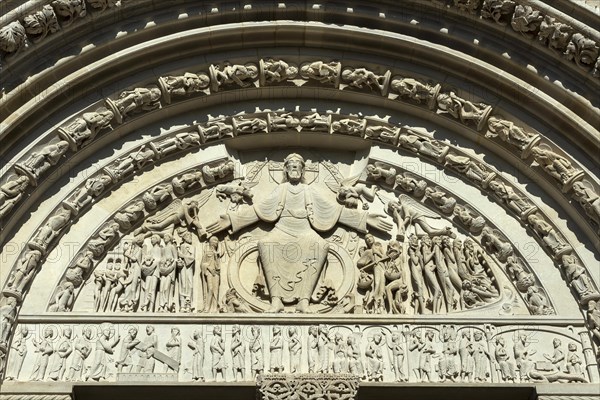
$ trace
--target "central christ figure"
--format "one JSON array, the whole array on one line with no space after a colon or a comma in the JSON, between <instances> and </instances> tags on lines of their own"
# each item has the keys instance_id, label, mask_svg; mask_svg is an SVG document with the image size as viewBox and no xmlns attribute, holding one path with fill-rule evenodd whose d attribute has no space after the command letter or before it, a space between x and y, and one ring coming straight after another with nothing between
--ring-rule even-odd
<instances>
[{"instance_id":1,"label":"central christ figure","mask_svg":"<svg viewBox=\"0 0 600 400\"><path fill-rule=\"evenodd\" d=\"M274 228L258 241L259 262L262 267L271 298L271 306L268 312L280 312L284 310L284 303L297 303L296 312L307 312L310 298L326 263L329 246L328 242L317 233L332 230L337 222L363 233L367 233L367 226L384 231L390 231L393 225L385 220L385 215L373 214L362 211L349 209L321 195L317 189L305 184L303 180L305 163L303 157L295 153L287 156L284 161L285 182L281 184L263 201L237 211L222 215L218 221L208 226L207 231L210 235L228 228L235 232L259 221L274 223Z\"/></svg>"}]
</instances>

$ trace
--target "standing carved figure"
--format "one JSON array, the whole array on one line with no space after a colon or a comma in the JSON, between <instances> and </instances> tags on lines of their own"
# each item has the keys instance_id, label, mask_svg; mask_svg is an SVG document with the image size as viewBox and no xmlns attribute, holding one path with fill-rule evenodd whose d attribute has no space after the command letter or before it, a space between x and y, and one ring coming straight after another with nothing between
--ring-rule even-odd
<instances>
[{"instance_id":1,"label":"standing carved figure","mask_svg":"<svg viewBox=\"0 0 600 400\"><path fill-rule=\"evenodd\" d=\"M384 366L383 347L383 334L380 332L376 332L373 336L372 340L370 340L365 351L365 354L367 362L367 377L369 381L383 381L383 370Z\"/></svg>"},{"instance_id":2,"label":"standing carved figure","mask_svg":"<svg viewBox=\"0 0 600 400\"><path fill-rule=\"evenodd\" d=\"M362 353L360 347L360 342L356 335L350 334L347 339L348 365L348 371L352 374L361 377L361 379L365 379L362 358Z\"/></svg>"},{"instance_id":3,"label":"standing carved figure","mask_svg":"<svg viewBox=\"0 0 600 400\"><path fill-rule=\"evenodd\" d=\"M193 280L195 268L195 248L192 243L192 235L190 232L186 232L181 235L182 241L179 247L177 264L178 272L177 276L179 297L179 308L180 312L191 312L192 308L193 288L194 284Z\"/></svg>"},{"instance_id":4,"label":"standing carved figure","mask_svg":"<svg viewBox=\"0 0 600 400\"><path fill-rule=\"evenodd\" d=\"M163 257L159 263L159 287L157 307L157 311L162 312L172 312L175 308L175 301L174 297L175 287L175 280L176 268L178 257L178 253L176 243L172 235L166 232L163 237L164 241L163 252L162 251Z\"/></svg>"},{"instance_id":5,"label":"standing carved figure","mask_svg":"<svg viewBox=\"0 0 600 400\"><path fill-rule=\"evenodd\" d=\"M241 330L239 325L234 325L232 328L231 353L233 371L234 379L238 381L238 375L239 373L240 380L244 382L245 376L245 370L246 350L245 343L242 339L241 334Z\"/></svg>"},{"instance_id":6,"label":"standing carved figure","mask_svg":"<svg viewBox=\"0 0 600 400\"><path fill-rule=\"evenodd\" d=\"M210 350L212 358L211 362L212 374L214 380L216 381L218 378L218 374L220 374L222 379L225 380L225 368L226 368L224 356L225 348L225 342L222 336L222 328L219 326L215 326L213 329L213 337L210 346Z\"/></svg>"},{"instance_id":7,"label":"standing carved figure","mask_svg":"<svg viewBox=\"0 0 600 400\"><path fill-rule=\"evenodd\" d=\"M475 331L473 335L473 355L475 367L474 372L474 380L478 382L486 382L490 374L488 368L490 357L490 355L487 349L487 343L484 339L483 333L480 331Z\"/></svg>"},{"instance_id":8,"label":"standing carved figure","mask_svg":"<svg viewBox=\"0 0 600 400\"><path fill-rule=\"evenodd\" d=\"M462 382L473 382L474 376L475 367L475 363L473 353L474 352L471 332L467 328L462 330L461 338L459 344L459 354L461 366L460 371L460 375Z\"/></svg>"},{"instance_id":9,"label":"standing carved figure","mask_svg":"<svg viewBox=\"0 0 600 400\"><path fill-rule=\"evenodd\" d=\"M263 339L260 327L256 326L252 326L251 329L250 350L251 356L251 366L253 377L255 377L263 373L264 369Z\"/></svg>"},{"instance_id":10,"label":"standing carved figure","mask_svg":"<svg viewBox=\"0 0 600 400\"><path fill-rule=\"evenodd\" d=\"M205 341L204 336L202 330L195 330L191 337L191 341L188 342L188 347L193 350L192 363L192 380L197 381L204 381L204 373L203 369L204 361L204 351Z\"/></svg>"},{"instance_id":11,"label":"standing carved figure","mask_svg":"<svg viewBox=\"0 0 600 400\"><path fill-rule=\"evenodd\" d=\"M319 364L318 373L329 373L330 369L330 360L331 340L327 326L321 325L318 329L318 343L317 347L318 351Z\"/></svg>"},{"instance_id":12,"label":"standing carved figure","mask_svg":"<svg viewBox=\"0 0 600 400\"><path fill-rule=\"evenodd\" d=\"M77 118L67 125L58 128L58 135L63 139L69 143L71 150L76 151L81 148L86 146L93 141L99 132L106 128L110 128L110 123L114 117L114 113L104 107L100 107L96 111L84 113L82 116Z\"/></svg>"},{"instance_id":13,"label":"standing carved figure","mask_svg":"<svg viewBox=\"0 0 600 400\"><path fill-rule=\"evenodd\" d=\"M299 373L303 346L301 342L297 327L289 327L288 332L289 337L288 340L290 364L290 373Z\"/></svg>"},{"instance_id":14,"label":"standing carved figure","mask_svg":"<svg viewBox=\"0 0 600 400\"><path fill-rule=\"evenodd\" d=\"M204 253L201 262L200 267L203 277L203 285L205 289L205 293L204 312L210 313L214 313L218 311L219 301L219 293L221 266L220 268L221 259L224 255L224 251L221 246L219 240L216 236L212 236L205 247Z\"/></svg>"},{"instance_id":15,"label":"standing carved figure","mask_svg":"<svg viewBox=\"0 0 600 400\"><path fill-rule=\"evenodd\" d=\"M181 360L181 346L180 329L174 326L171 330L171 338L167 341L166 346L168 356L179 364ZM165 372L171 372L175 373L177 372L170 364L165 364Z\"/></svg>"},{"instance_id":16,"label":"standing carved figure","mask_svg":"<svg viewBox=\"0 0 600 400\"><path fill-rule=\"evenodd\" d=\"M495 356L497 367L500 372L500 376L504 382L511 381L512 383L516 382L516 366L514 362L510 360L510 357L506 348L505 341L501 335L496 338Z\"/></svg>"},{"instance_id":17,"label":"standing carved figure","mask_svg":"<svg viewBox=\"0 0 600 400\"><path fill-rule=\"evenodd\" d=\"M45 254L49 246L61 232L69 224L71 216L71 211L66 208L62 207L57 210L37 232L33 239L28 244L29 248L36 249Z\"/></svg>"},{"instance_id":18,"label":"standing carved figure","mask_svg":"<svg viewBox=\"0 0 600 400\"><path fill-rule=\"evenodd\" d=\"M272 330L272 336L269 348L270 352L270 373L279 373L283 372L283 340L281 330L281 328L276 326Z\"/></svg>"},{"instance_id":19,"label":"standing carved figure","mask_svg":"<svg viewBox=\"0 0 600 400\"><path fill-rule=\"evenodd\" d=\"M29 336L29 328L25 325L20 325L18 332L15 334L11 343L11 348L10 352L11 356L7 365L6 370L5 380L18 380L23 364L28 352L27 345L27 340Z\"/></svg>"},{"instance_id":20,"label":"standing carved figure","mask_svg":"<svg viewBox=\"0 0 600 400\"><path fill-rule=\"evenodd\" d=\"M38 354L35 362L30 380L35 381L43 381L46 375L46 372L49 362L51 356L54 352L54 348L52 343L54 334L51 327L46 327L43 332L43 337L38 341L32 340Z\"/></svg>"},{"instance_id":21,"label":"standing carved figure","mask_svg":"<svg viewBox=\"0 0 600 400\"><path fill-rule=\"evenodd\" d=\"M308 340L308 369L309 373L316 373L320 364L318 349L319 335L317 326L310 326L308 331L309 335Z\"/></svg>"},{"instance_id":22,"label":"standing carved figure","mask_svg":"<svg viewBox=\"0 0 600 400\"><path fill-rule=\"evenodd\" d=\"M29 178L26 176L20 176L8 181L1 186L0 187L0 219L8 215L15 205L20 201L23 196L25 191L29 185Z\"/></svg>"},{"instance_id":23,"label":"standing carved figure","mask_svg":"<svg viewBox=\"0 0 600 400\"><path fill-rule=\"evenodd\" d=\"M54 357L54 361L49 371L48 376L49 379L55 381L62 380L66 370L66 361L73 351L72 342L71 344L72 336L72 329L69 327L65 327L63 330L63 337L55 349Z\"/></svg>"},{"instance_id":24,"label":"standing carved figure","mask_svg":"<svg viewBox=\"0 0 600 400\"><path fill-rule=\"evenodd\" d=\"M517 367L519 368L520 382L529 382L531 379L529 373L533 371L534 367L534 363L531 358L532 355L536 353L536 350L529 347L530 343L526 334L521 334L515 342L513 347L514 357L516 361Z\"/></svg>"},{"instance_id":25,"label":"standing carved figure","mask_svg":"<svg viewBox=\"0 0 600 400\"><path fill-rule=\"evenodd\" d=\"M443 344L442 354L439 361L439 374L441 379L440 382L444 382L448 379L455 383L460 371L458 370L456 360L458 353L458 349L456 337L456 329L452 326L444 326L441 332L442 346Z\"/></svg>"},{"instance_id":26,"label":"standing carved figure","mask_svg":"<svg viewBox=\"0 0 600 400\"><path fill-rule=\"evenodd\" d=\"M405 354L404 343L402 343L400 334L396 332L391 335L391 343L389 344L392 356L392 369L395 375L395 380L398 382L406 382L408 379L405 373L404 364Z\"/></svg>"},{"instance_id":27,"label":"standing carved figure","mask_svg":"<svg viewBox=\"0 0 600 400\"><path fill-rule=\"evenodd\" d=\"M4 304L0 308L0 346L6 349L9 335L16 320L17 314L17 300L13 297L6 297Z\"/></svg>"},{"instance_id":28,"label":"standing carved figure","mask_svg":"<svg viewBox=\"0 0 600 400\"><path fill-rule=\"evenodd\" d=\"M143 342L139 343L137 347L139 357L136 364L135 369L135 373L153 373L155 368L155 361L154 354L158 346L158 336L156 335L154 326L150 325L146 325L146 337Z\"/></svg>"},{"instance_id":29,"label":"standing carved figure","mask_svg":"<svg viewBox=\"0 0 600 400\"><path fill-rule=\"evenodd\" d=\"M91 342L92 338L92 329L89 327L85 327L82 331L82 337L76 339L73 346L73 355L69 369L66 376L66 381L81 381L86 368L85 363L92 351L92 346Z\"/></svg>"},{"instance_id":30,"label":"standing carved figure","mask_svg":"<svg viewBox=\"0 0 600 400\"><path fill-rule=\"evenodd\" d=\"M342 334L340 332L336 332L334 336L333 343L333 358L332 367L333 373L345 373L347 369L347 354L346 343L343 338Z\"/></svg>"},{"instance_id":31,"label":"standing carved figure","mask_svg":"<svg viewBox=\"0 0 600 400\"><path fill-rule=\"evenodd\" d=\"M113 354L116 346L120 340L120 336L116 334L113 327L105 324L102 328L95 347L94 358L92 362L89 379L98 381L108 379L108 357Z\"/></svg>"},{"instance_id":32,"label":"standing carved figure","mask_svg":"<svg viewBox=\"0 0 600 400\"><path fill-rule=\"evenodd\" d=\"M11 274L6 285L10 290L15 292L20 295L21 295L26 286L33 277L35 273L42 255L39 250L28 250L21 258L15 270Z\"/></svg>"},{"instance_id":33,"label":"standing carved figure","mask_svg":"<svg viewBox=\"0 0 600 400\"><path fill-rule=\"evenodd\" d=\"M142 87L121 92L117 100L106 99L107 106L113 111L118 122L120 123L132 113L136 113L155 110L161 106L160 100L161 98L161 90L155 87L149 88Z\"/></svg>"},{"instance_id":34,"label":"standing carved figure","mask_svg":"<svg viewBox=\"0 0 600 400\"><path fill-rule=\"evenodd\" d=\"M120 351L117 359L115 363L117 369L117 373L121 373L123 372L127 373L131 372L134 364L133 359L133 355L137 347L141 343L137 336L138 331L136 327L132 326L128 330L127 335L122 342Z\"/></svg>"},{"instance_id":35,"label":"standing carved figure","mask_svg":"<svg viewBox=\"0 0 600 400\"><path fill-rule=\"evenodd\" d=\"M563 266L565 275L568 283L577 293L581 302L585 303L591 299L598 300L600 299L600 295L596 289L595 289L586 269L580 264L577 257L572 254L564 254L561 258L561 262Z\"/></svg>"},{"instance_id":36,"label":"standing carved figure","mask_svg":"<svg viewBox=\"0 0 600 400\"><path fill-rule=\"evenodd\" d=\"M425 337L424 341L420 342L418 348L420 353L419 360L419 365L418 369L420 373L420 377L422 382L430 382L432 379L432 369L433 365L432 358L436 351L434 347L434 342L435 333L431 330L427 330L425 333Z\"/></svg>"}]
</instances>

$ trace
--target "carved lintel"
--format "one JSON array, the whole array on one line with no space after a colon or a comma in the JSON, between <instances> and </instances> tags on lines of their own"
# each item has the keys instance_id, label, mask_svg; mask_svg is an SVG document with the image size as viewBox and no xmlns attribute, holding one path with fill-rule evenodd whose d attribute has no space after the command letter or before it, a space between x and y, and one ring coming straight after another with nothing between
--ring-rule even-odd
<instances>
[{"instance_id":1,"label":"carved lintel","mask_svg":"<svg viewBox=\"0 0 600 400\"><path fill-rule=\"evenodd\" d=\"M359 376L348 374L326 374L268 374L258 375L257 382L258 398L262 400L281 400L293 398L299 393L303 393L310 396L310 398L334 398L342 400L351 400L355 399L358 393L359 383Z\"/></svg>"}]
</instances>

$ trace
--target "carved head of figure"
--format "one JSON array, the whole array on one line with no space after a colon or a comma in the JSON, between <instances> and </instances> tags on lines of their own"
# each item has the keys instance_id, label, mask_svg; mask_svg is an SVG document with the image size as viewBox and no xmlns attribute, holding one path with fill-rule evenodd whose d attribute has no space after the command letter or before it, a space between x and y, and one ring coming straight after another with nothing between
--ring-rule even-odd
<instances>
[{"instance_id":1,"label":"carved head of figure","mask_svg":"<svg viewBox=\"0 0 600 400\"><path fill-rule=\"evenodd\" d=\"M286 176L288 181L292 183L297 183L301 182L304 173L305 163L303 157L296 153L292 153L284 159L284 168Z\"/></svg>"},{"instance_id":2,"label":"carved head of figure","mask_svg":"<svg viewBox=\"0 0 600 400\"><path fill-rule=\"evenodd\" d=\"M381 343L383 338L381 332L376 332L373 337L373 341L375 344L379 344Z\"/></svg>"},{"instance_id":3,"label":"carved head of figure","mask_svg":"<svg viewBox=\"0 0 600 400\"><path fill-rule=\"evenodd\" d=\"M375 242L374 236L371 234L366 234L364 239L365 241L366 246L369 248L371 248Z\"/></svg>"},{"instance_id":4,"label":"carved head of figure","mask_svg":"<svg viewBox=\"0 0 600 400\"><path fill-rule=\"evenodd\" d=\"M256 326L252 326L251 329L251 333L254 338L258 338L260 336L261 332L260 328Z\"/></svg>"},{"instance_id":5,"label":"carved head of figure","mask_svg":"<svg viewBox=\"0 0 600 400\"><path fill-rule=\"evenodd\" d=\"M315 326L310 326L309 329L309 334L315 337L318 335L318 328Z\"/></svg>"},{"instance_id":6,"label":"carved head of figure","mask_svg":"<svg viewBox=\"0 0 600 400\"><path fill-rule=\"evenodd\" d=\"M392 260L394 260L398 258L402 252L402 248L399 242L395 240L393 240L388 243L387 254L387 256Z\"/></svg>"},{"instance_id":7,"label":"carved head of figure","mask_svg":"<svg viewBox=\"0 0 600 400\"><path fill-rule=\"evenodd\" d=\"M192 236L191 232L185 232L181 237L184 242L190 244L192 243Z\"/></svg>"},{"instance_id":8,"label":"carved head of figure","mask_svg":"<svg viewBox=\"0 0 600 400\"><path fill-rule=\"evenodd\" d=\"M573 342L572 342L568 344L568 350L571 352L575 352L577 349L577 345Z\"/></svg>"},{"instance_id":9,"label":"carved head of figure","mask_svg":"<svg viewBox=\"0 0 600 400\"><path fill-rule=\"evenodd\" d=\"M483 337L483 335L481 331L475 331L473 337L475 341L481 341Z\"/></svg>"},{"instance_id":10,"label":"carved head of figure","mask_svg":"<svg viewBox=\"0 0 600 400\"><path fill-rule=\"evenodd\" d=\"M557 338L554 338L553 341L553 347L556 348L560 347L561 345L561 340Z\"/></svg>"},{"instance_id":11,"label":"carved head of figure","mask_svg":"<svg viewBox=\"0 0 600 400\"><path fill-rule=\"evenodd\" d=\"M44 338L46 338L48 339L53 337L54 332L52 328L53 327L46 327L44 331Z\"/></svg>"},{"instance_id":12,"label":"carved head of figure","mask_svg":"<svg viewBox=\"0 0 600 400\"><path fill-rule=\"evenodd\" d=\"M63 336L68 339L70 339L72 335L72 329L69 327L65 327L63 330Z\"/></svg>"},{"instance_id":13,"label":"carved head of figure","mask_svg":"<svg viewBox=\"0 0 600 400\"><path fill-rule=\"evenodd\" d=\"M219 244L219 240L216 236L212 236L209 240L209 244L213 249L217 249Z\"/></svg>"},{"instance_id":14,"label":"carved head of figure","mask_svg":"<svg viewBox=\"0 0 600 400\"><path fill-rule=\"evenodd\" d=\"M83 338L84 338L89 341L90 340L91 340L92 335L92 331L91 327L86 327L83 331Z\"/></svg>"},{"instance_id":15,"label":"carved head of figure","mask_svg":"<svg viewBox=\"0 0 600 400\"><path fill-rule=\"evenodd\" d=\"M173 243L173 236L171 234L167 233L165 233L163 237L165 244L169 244Z\"/></svg>"},{"instance_id":16,"label":"carved head of figure","mask_svg":"<svg viewBox=\"0 0 600 400\"><path fill-rule=\"evenodd\" d=\"M150 335L154 333L154 327L151 325L147 325L146 327L146 331L147 335Z\"/></svg>"},{"instance_id":17,"label":"carved head of figure","mask_svg":"<svg viewBox=\"0 0 600 400\"><path fill-rule=\"evenodd\" d=\"M217 325L213 329L213 335L217 336L221 336L222 331L221 327Z\"/></svg>"},{"instance_id":18,"label":"carved head of figure","mask_svg":"<svg viewBox=\"0 0 600 400\"><path fill-rule=\"evenodd\" d=\"M434 337L434 331L430 330L427 330L425 334L425 338L430 341L433 341Z\"/></svg>"},{"instance_id":19,"label":"carved head of figure","mask_svg":"<svg viewBox=\"0 0 600 400\"><path fill-rule=\"evenodd\" d=\"M137 332L138 332L137 328L133 326L132 326L128 329L128 333L131 339L133 339L137 336Z\"/></svg>"},{"instance_id":20,"label":"carved head of figure","mask_svg":"<svg viewBox=\"0 0 600 400\"><path fill-rule=\"evenodd\" d=\"M499 336L496 339L496 346L499 347L504 347L505 345L505 341L503 337Z\"/></svg>"},{"instance_id":21,"label":"carved head of figure","mask_svg":"<svg viewBox=\"0 0 600 400\"><path fill-rule=\"evenodd\" d=\"M238 325L233 325L232 330L232 335L234 336L238 334L240 334L241 330L240 331L240 326Z\"/></svg>"},{"instance_id":22,"label":"carved head of figure","mask_svg":"<svg viewBox=\"0 0 600 400\"><path fill-rule=\"evenodd\" d=\"M155 234L151 236L151 244L154 246L160 245L161 239L159 235Z\"/></svg>"},{"instance_id":23,"label":"carved head of figure","mask_svg":"<svg viewBox=\"0 0 600 400\"><path fill-rule=\"evenodd\" d=\"M173 338L180 336L180 329L176 327L172 327L174 328L171 328L171 334Z\"/></svg>"}]
</instances>

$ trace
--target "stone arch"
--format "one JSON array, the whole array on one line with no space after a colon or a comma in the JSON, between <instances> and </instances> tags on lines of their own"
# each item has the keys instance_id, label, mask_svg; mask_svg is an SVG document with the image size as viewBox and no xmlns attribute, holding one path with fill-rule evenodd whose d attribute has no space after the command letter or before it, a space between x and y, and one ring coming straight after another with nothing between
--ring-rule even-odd
<instances>
[{"instance_id":1,"label":"stone arch","mask_svg":"<svg viewBox=\"0 0 600 400\"><path fill-rule=\"evenodd\" d=\"M466 44L469 34L437 32L431 14L441 10L428 2L412 2L406 9L410 16L415 5L425 5L421 37L412 23L391 17L397 9L389 8L385 16L372 10L338 9L329 4L319 5L310 11L288 5L282 15L296 15L297 22L278 22L282 38L259 39L271 28L265 22L242 28L227 24L227 13L220 6L206 16L207 23L223 28L217 33L210 28L189 29L197 17L148 28L128 39L115 39L115 46L122 52L102 60L98 57L108 46L106 38L100 39L98 48L80 60L98 60L84 72L74 72L74 62L67 60L55 70L61 81L50 86L50 74L43 71L33 80L40 86L28 88L29 82L18 82L23 58L32 51L49 52L85 18L80 9L71 25L67 16L59 18L63 33L52 32L52 21L46 28L50 34L24 49L18 42L12 48L3 42L9 79L5 85L9 90L1 100L9 111L0 137L9 145L3 153L12 161L1 182L15 182L14 174L28 179L29 189L8 193L6 198L15 202L15 213L5 215L2 236L6 254L14 238L23 238L21 224L41 204L52 179L66 179L60 165L67 159L76 165L93 155L94 151L123 135L139 132L163 118L176 119L198 105L215 109L227 102L258 99L265 95L274 98L308 98L316 96L326 101L359 104L364 101L372 109L403 111L412 118L427 118L447 131L461 135L455 155L469 155L464 170L468 173L472 152L457 149L469 141L492 152L484 157L515 165L557 204L568 221L556 225L552 217L539 210L549 226L571 242L581 234L586 239L571 244L577 254L586 254L578 260L591 272L592 282L598 278L593 270L598 244L593 193L598 193L597 160L593 159L597 141L597 106L587 90L598 86L593 63L589 59L598 33L562 13L569 2L561 2L553 9L541 3L534 5L548 24L556 23L552 18L572 24L573 31L563 51L572 57L570 61L560 61L560 65L574 74L562 87L547 82L534 70L549 60L557 60L556 45L535 51L531 69L523 68L522 60L511 62L488 48L477 54L476 45ZM300 67L307 61L339 62L339 82L319 83L312 79L285 80L274 84L259 81L266 75L258 67L267 60L268 50L250 57L229 41L239 35L257 46L295 45L301 42L308 49L298 58L283 50L279 59ZM226 65L215 54L229 50L232 59L256 64L257 72L248 89L215 85L214 65ZM390 87L393 79L417 78L422 85L454 97L459 110L455 117L445 115L438 95L433 96L433 108L405 97ZM72 153L56 147L56 142L68 137L68 129L89 129L90 114L101 106L112 113L110 129L99 129L93 141L83 144L71 143ZM463 17L477 27L487 26L493 31L485 33L485 39L498 35L499 25L488 21L487 8L492 2L473 8L456 3L442 12L456 28ZM177 77L184 72L205 72L212 87L201 87L206 83L200 73L198 91L176 100L167 97L159 77ZM207 36L213 32L215 44L204 46L214 53L200 63L175 62L177 52ZM552 151L536 157L538 162L550 160L545 169L534 165L534 159L509 141L486 137L503 134L534 138L540 141L531 146ZM378 76L377 83L387 81L385 90L371 81L369 88L355 89L340 75L348 68L364 68ZM536 36L529 37L516 33L514 12L499 15L497 22L513 22L507 36L516 40L508 46L515 54L530 42L542 36L540 25L532 31ZM134 91L125 94L141 99L143 109L136 115L119 117L119 107L112 108L126 88ZM10 32L18 39L23 16L31 11L28 5L3 19L9 24L2 32ZM327 57L311 48L321 42L335 53L349 44L345 41L334 42L349 35L353 36L352 51L341 57ZM102 2L88 2L90 15L101 21L111 13L119 21L127 18L109 9L117 3L106 2L106 10L94 6ZM152 60L157 72L146 71L134 64L146 54L164 54L167 50L174 53ZM465 109L480 104L481 110L490 107L483 123L470 124ZM201 133L207 122L188 123L179 132L190 130ZM123 64L127 68L111 75L110 82L93 81ZM152 32L173 32L186 28L185 32L151 40ZM42 228L52 213L45 213L43 217L34 217L35 226ZM250 6L246 15L250 19L260 16L263 9ZM383 23L385 32L367 32L361 28ZM433 67L444 61L446 70L455 70L442 77ZM555 171L558 166L572 169L574 178L563 179L563 171ZM40 166L40 188L35 188L39 176L23 166ZM576 14L583 21L594 20L586 11L579 8ZM320 13L323 18L323 24L306 24L303 19L311 20ZM98 92L86 98L87 93L81 91L89 82ZM500 133L490 131L489 117L495 117ZM552 130L543 117L551 112L556 118ZM545 71L550 76L559 76L563 72L549 66ZM339 27L327 24L335 19L352 22ZM247 147L249 139L240 137L230 141ZM534 99L531 103L515 97L522 92ZM156 142L173 138L176 132L170 131L167 136L158 136ZM585 182L576 195L571 185L575 182ZM473 63L477 68L459 69L464 62ZM160 90L153 100L152 91L140 93L149 87ZM49 13L59 12L54 5L41 11ZM51 114L49 124L43 124L43 113ZM35 37L30 28L25 34L30 41ZM13 265L21 256L8 256ZM339 140L350 146L356 145L349 139ZM84 38L90 27L85 27L79 35ZM198 54L203 50L199 46L189 54ZM5 289L5 307L11 294ZM304 35L302 41L291 37L299 34ZM373 55L373 61L364 59L366 54ZM22 142L37 135L28 145ZM6 284L8 273L3 272L2 278ZM73 95L65 93L65 88L71 88ZM127 73L138 75L129 80ZM16 15L19 23L10 22ZM120 10L128 10L125 2Z\"/></svg>"}]
</instances>

